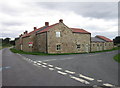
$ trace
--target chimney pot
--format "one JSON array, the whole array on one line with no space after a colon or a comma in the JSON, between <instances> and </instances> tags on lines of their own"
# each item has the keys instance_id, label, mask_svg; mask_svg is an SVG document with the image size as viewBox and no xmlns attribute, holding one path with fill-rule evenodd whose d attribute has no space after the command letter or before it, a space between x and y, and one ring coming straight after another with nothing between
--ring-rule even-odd
<instances>
[{"instance_id":1,"label":"chimney pot","mask_svg":"<svg viewBox=\"0 0 120 88\"><path fill-rule=\"evenodd\" d=\"M45 22L45 26L49 26L49 22Z\"/></svg>"},{"instance_id":2,"label":"chimney pot","mask_svg":"<svg viewBox=\"0 0 120 88\"><path fill-rule=\"evenodd\" d=\"M59 22L62 23L63 23L63 19L60 19Z\"/></svg>"},{"instance_id":3,"label":"chimney pot","mask_svg":"<svg viewBox=\"0 0 120 88\"><path fill-rule=\"evenodd\" d=\"M26 34L29 32L26 30L25 33Z\"/></svg>"},{"instance_id":4,"label":"chimney pot","mask_svg":"<svg viewBox=\"0 0 120 88\"><path fill-rule=\"evenodd\" d=\"M19 35L19 37L23 36L21 35L23 34Z\"/></svg>"},{"instance_id":5,"label":"chimney pot","mask_svg":"<svg viewBox=\"0 0 120 88\"><path fill-rule=\"evenodd\" d=\"M34 27L34 30L38 29L36 28L38 27Z\"/></svg>"}]
</instances>

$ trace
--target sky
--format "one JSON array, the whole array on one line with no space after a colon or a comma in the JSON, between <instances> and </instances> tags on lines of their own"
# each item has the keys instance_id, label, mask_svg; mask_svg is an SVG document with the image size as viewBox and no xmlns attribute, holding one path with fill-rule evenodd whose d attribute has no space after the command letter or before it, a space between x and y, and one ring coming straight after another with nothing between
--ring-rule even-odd
<instances>
[{"instance_id":1,"label":"sky","mask_svg":"<svg viewBox=\"0 0 120 88\"><path fill-rule=\"evenodd\" d=\"M118 2L40 2L39 0L35 1L21 0L2 0L0 3L1 8L0 9L0 33L0 38L4 38L9 37L13 39L17 37L21 34L26 30L29 32L34 30L33 27L37 27L38 28L45 25L45 22L49 22L50 25L54 24L59 22L59 19L63 19L64 24L72 28L81 28L91 32L91 36L93 37L97 35L102 35L107 37L111 39L115 38L118 34Z\"/></svg>"}]
</instances>

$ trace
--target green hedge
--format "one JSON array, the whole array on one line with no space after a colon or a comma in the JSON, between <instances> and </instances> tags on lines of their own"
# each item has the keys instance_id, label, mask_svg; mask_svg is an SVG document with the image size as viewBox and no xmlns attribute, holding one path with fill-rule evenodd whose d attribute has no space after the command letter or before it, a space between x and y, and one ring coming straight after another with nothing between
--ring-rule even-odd
<instances>
[{"instance_id":1,"label":"green hedge","mask_svg":"<svg viewBox=\"0 0 120 88\"><path fill-rule=\"evenodd\" d=\"M120 63L120 53L114 56L114 60L115 60Z\"/></svg>"}]
</instances>

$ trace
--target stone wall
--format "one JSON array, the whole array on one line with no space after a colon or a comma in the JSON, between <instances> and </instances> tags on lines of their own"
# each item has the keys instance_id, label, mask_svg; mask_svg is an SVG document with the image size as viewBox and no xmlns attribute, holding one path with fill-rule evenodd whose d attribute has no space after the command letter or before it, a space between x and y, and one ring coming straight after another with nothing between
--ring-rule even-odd
<instances>
[{"instance_id":1,"label":"stone wall","mask_svg":"<svg viewBox=\"0 0 120 88\"><path fill-rule=\"evenodd\" d=\"M90 46L89 48L90 42L90 34L83 34L77 33L73 33L72 30L62 23L59 23L59 24L55 26L51 29L49 29L47 37L48 39L48 53L72 53L87 52L85 51L89 52L90 50ZM56 37L56 32L60 32L60 37ZM61 49L59 50L56 49L56 46L59 45L61 46ZM77 48L77 44L80 44L80 48L78 50ZM88 47L88 49L86 49L86 45ZM84 48L82 47L85 46ZM87 45L85 44L89 44Z\"/></svg>"},{"instance_id":2,"label":"stone wall","mask_svg":"<svg viewBox=\"0 0 120 88\"><path fill-rule=\"evenodd\" d=\"M47 53L47 49L46 45L47 47L46 35L47 37L46 33L45 31L45 33L37 34L36 39L36 44L38 45L34 46L37 48L36 51L41 52Z\"/></svg>"},{"instance_id":3,"label":"stone wall","mask_svg":"<svg viewBox=\"0 0 120 88\"><path fill-rule=\"evenodd\" d=\"M104 50L104 42L91 42L91 51L100 51Z\"/></svg>"}]
</instances>

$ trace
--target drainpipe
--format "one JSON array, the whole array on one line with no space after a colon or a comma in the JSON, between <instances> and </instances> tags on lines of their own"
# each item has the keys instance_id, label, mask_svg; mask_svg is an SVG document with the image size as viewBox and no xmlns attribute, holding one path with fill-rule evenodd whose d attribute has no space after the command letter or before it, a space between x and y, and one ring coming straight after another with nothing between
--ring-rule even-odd
<instances>
[{"instance_id":1,"label":"drainpipe","mask_svg":"<svg viewBox=\"0 0 120 88\"><path fill-rule=\"evenodd\" d=\"M48 44L47 35L47 31L46 33L46 53L48 53Z\"/></svg>"}]
</instances>

